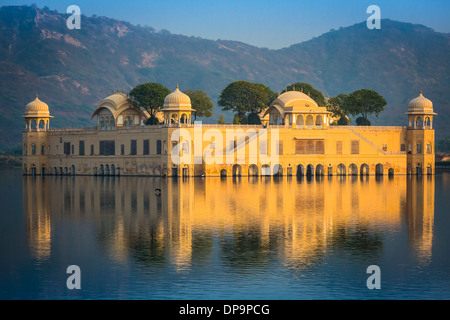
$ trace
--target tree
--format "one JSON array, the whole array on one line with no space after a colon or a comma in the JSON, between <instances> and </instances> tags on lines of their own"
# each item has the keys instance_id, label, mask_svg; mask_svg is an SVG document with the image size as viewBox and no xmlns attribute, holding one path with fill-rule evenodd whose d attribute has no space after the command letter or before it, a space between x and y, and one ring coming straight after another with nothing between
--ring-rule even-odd
<instances>
[{"instance_id":1,"label":"tree","mask_svg":"<svg viewBox=\"0 0 450 320\"><path fill-rule=\"evenodd\" d=\"M346 113L343 108L343 106L345 102L345 99L349 96L346 94L340 94L337 96L332 97L327 101L326 106L327 110L331 112L334 118L338 118L338 125L348 125L349 121L349 120Z\"/></svg>"},{"instance_id":2,"label":"tree","mask_svg":"<svg viewBox=\"0 0 450 320\"><path fill-rule=\"evenodd\" d=\"M341 116L337 122L337 125L339 125L343 126L348 125L350 121L346 116L342 116L342 118Z\"/></svg>"},{"instance_id":3,"label":"tree","mask_svg":"<svg viewBox=\"0 0 450 320\"><path fill-rule=\"evenodd\" d=\"M257 115L268 106L275 97L275 93L265 85L246 81L236 81L231 83L224 89L222 91L219 97L218 103L224 111L231 110L235 112L239 123L246 123L245 115L248 113Z\"/></svg>"},{"instance_id":4,"label":"tree","mask_svg":"<svg viewBox=\"0 0 450 320\"><path fill-rule=\"evenodd\" d=\"M226 123L224 119L224 115L222 114L221 114L219 119L217 123L220 124L225 124Z\"/></svg>"},{"instance_id":5,"label":"tree","mask_svg":"<svg viewBox=\"0 0 450 320\"><path fill-rule=\"evenodd\" d=\"M194 118L194 122L198 117L196 116L210 118L213 114L212 110L214 106L211 100L205 91L199 90L188 89L183 92L190 97L191 101L192 108L196 110L193 112Z\"/></svg>"},{"instance_id":6,"label":"tree","mask_svg":"<svg viewBox=\"0 0 450 320\"><path fill-rule=\"evenodd\" d=\"M247 124L251 124L260 125L262 124L259 115L255 113L250 113L247 117Z\"/></svg>"},{"instance_id":7,"label":"tree","mask_svg":"<svg viewBox=\"0 0 450 320\"><path fill-rule=\"evenodd\" d=\"M367 118L363 117L358 117L356 120L356 125L359 126L370 126L371 124L371 123Z\"/></svg>"},{"instance_id":8,"label":"tree","mask_svg":"<svg viewBox=\"0 0 450 320\"><path fill-rule=\"evenodd\" d=\"M348 95L344 102L343 108L345 112L354 116L361 114L362 117L367 119L369 114L374 114L378 117L379 113L383 110L386 104L386 100L380 95L376 92L372 90L368 89L362 89L355 91Z\"/></svg>"},{"instance_id":9,"label":"tree","mask_svg":"<svg viewBox=\"0 0 450 320\"><path fill-rule=\"evenodd\" d=\"M128 100L131 104L137 108L144 109L150 114L150 118L145 122L150 125L159 123L155 115L163 106L165 97L170 94L170 90L164 86L160 84L156 83L143 83L145 84L140 84L130 91Z\"/></svg>"},{"instance_id":10,"label":"tree","mask_svg":"<svg viewBox=\"0 0 450 320\"><path fill-rule=\"evenodd\" d=\"M310 84L301 82L297 82L297 83L292 84L287 87L287 91L301 91L304 93L309 95L318 105L318 106L322 107L326 106L326 102L324 97L322 93L314 88ZM286 89L282 92L282 93L286 92Z\"/></svg>"}]
</instances>

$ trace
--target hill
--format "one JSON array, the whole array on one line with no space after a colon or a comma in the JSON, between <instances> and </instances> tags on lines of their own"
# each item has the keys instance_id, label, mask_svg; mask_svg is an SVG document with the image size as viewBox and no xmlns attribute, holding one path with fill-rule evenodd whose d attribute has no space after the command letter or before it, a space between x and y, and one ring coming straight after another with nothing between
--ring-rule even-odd
<instances>
[{"instance_id":1,"label":"hill","mask_svg":"<svg viewBox=\"0 0 450 320\"><path fill-rule=\"evenodd\" d=\"M381 30L367 30L365 22L324 34L314 39L279 50L259 48L236 41L215 41L155 31L149 27L141 27L106 17L82 17L82 30L69 30L66 26L67 15L52 10L26 6L5 6L0 9L0 149L19 144L24 125L21 117L26 104L39 92L39 98L49 104L53 117L51 127L71 127L92 125L90 115L98 103L114 89L131 90L135 85L145 82L158 82L173 90L177 82L182 89L204 89L216 103L220 91L231 81L244 80L264 83L277 92L293 82L307 82L330 96L363 88L374 89L386 98L388 105L378 119L371 119L374 124L406 124L406 110L408 101L418 95L420 89L435 103L437 136L449 136L450 130L445 124L450 118L449 97L450 51L449 34L438 33L424 26L382 19ZM208 121L216 122L222 112L217 106L214 117Z\"/></svg>"}]
</instances>

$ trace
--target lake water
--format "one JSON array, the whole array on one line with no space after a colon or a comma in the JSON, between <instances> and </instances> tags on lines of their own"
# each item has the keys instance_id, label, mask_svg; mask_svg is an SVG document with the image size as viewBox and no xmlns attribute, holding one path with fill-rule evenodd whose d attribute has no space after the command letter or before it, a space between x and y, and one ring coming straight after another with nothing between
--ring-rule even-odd
<instances>
[{"instance_id":1,"label":"lake water","mask_svg":"<svg viewBox=\"0 0 450 320\"><path fill-rule=\"evenodd\" d=\"M0 299L432 299L450 299L450 173L441 173L432 177L339 177L298 180L294 177L272 178L191 178L186 180L140 177L22 177L20 170L0 170ZM81 290L68 290L66 268L75 264L81 269ZM379 265L381 273L381 290L369 290L366 285L369 265ZM154 194L156 188L161 189L161 195Z\"/></svg>"}]
</instances>

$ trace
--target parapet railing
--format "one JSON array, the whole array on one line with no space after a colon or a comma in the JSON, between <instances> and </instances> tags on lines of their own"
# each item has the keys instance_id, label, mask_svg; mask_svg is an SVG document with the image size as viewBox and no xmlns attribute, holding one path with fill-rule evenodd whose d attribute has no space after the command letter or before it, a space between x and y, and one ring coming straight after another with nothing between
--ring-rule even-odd
<instances>
[{"instance_id":1,"label":"parapet railing","mask_svg":"<svg viewBox=\"0 0 450 320\"><path fill-rule=\"evenodd\" d=\"M39 130L39 132L43 131L58 132L70 132L93 131L97 130L101 131L128 130L160 128L192 128L196 126L195 124L171 124L171 125L125 126L113 127L109 129L100 129L96 126L94 127L72 128L54 128L46 130ZM279 125L269 125L265 127L261 125L248 125L218 124L201 124L202 127L209 128L239 128L243 129L248 128L265 129L280 129L291 128L291 126ZM408 129L412 129L415 127L399 126L330 126L332 125L326 127L331 130L342 129L346 129L353 130L357 129L368 130L391 130L393 129L400 130L408 128ZM323 127L321 126L316 128L310 127L306 127L305 130L314 129L323 129ZM31 129L30 131L36 132L36 129ZM423 127L422 129L427 127Z\"/></svg>"},{"instance_id":2,"label":"parapet railing","mask_svg":"<svg viewBox=\"0 0 450 320\"><path fill-rule=\"evenodd\" d=\"M84 128L57 128L49 129L46 131L55 132L67 132L78 131L76 132L83 131L93 131L98 129L95 127L86 127Z\"/></svg>"},{"instance_id":3,"label":"parapet railing","mask_svg":"<svg viewBox=\"0 0 450 320\"><path fill-rule=\"evenodd\" d=\"M405 129L408 127L406 126L328 126L328 129L347 129L351 130L358 129L374 129L379 130L396 129L400 130Z\"/></svg>"}]
</instances>

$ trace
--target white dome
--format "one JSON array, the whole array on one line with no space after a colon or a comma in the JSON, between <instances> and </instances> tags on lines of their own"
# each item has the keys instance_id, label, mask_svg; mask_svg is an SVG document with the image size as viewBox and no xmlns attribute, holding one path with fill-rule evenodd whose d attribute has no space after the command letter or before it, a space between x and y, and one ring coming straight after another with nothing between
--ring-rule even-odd
<instances>
[{"instance_id":1,"label":"white dome","mask_svg":"<svg viewBox=\"0 0 450 320\"><path fill-rule=\"evenodd\" d=\"M36 98L33 102L28 103L25 109L25 117L48 117L50 116L49 112L49 108L47 104L44 102L38 99L38 97L36 94Z\"/></svg>"},{"instance_id":2,"label":"white dome","mask_svg":"<svg viewBox=\"0 0 450 320\"><path fill-rule=\"evenodd\" d=\"M432 101L426 98L422 95L422 91L421 91L419 96L418 97L413 99L409 102L408 109L408 113L418 113L429 112L433 112L433 105Z\"/></svg>"},{"instance_id":3,"label":"white dome","mask_svg":"<svg viewBox=\"0 0 450 320\"><path fill-rule=\"evenodd\" d=\"M184 108L191 109L191 101L188 95L185 94L178 89L178 85L177 84L177 88L171 93L165 97L164 102L164 108L177 108L182 107Z\"/></svg>"}]
</instances>

